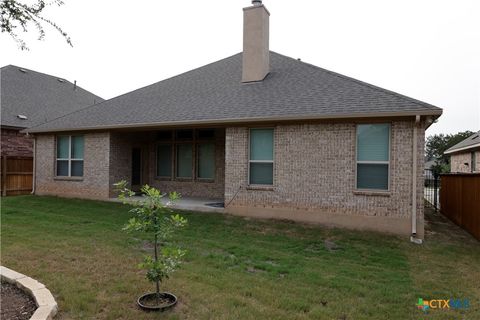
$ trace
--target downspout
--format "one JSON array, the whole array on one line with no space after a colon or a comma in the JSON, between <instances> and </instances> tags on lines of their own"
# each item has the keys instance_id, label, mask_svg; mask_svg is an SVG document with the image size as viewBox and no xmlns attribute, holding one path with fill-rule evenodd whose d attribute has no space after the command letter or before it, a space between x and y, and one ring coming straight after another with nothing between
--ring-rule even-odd
<instances>
[{"instance_id":1,"label":"downspout","mask_svg":"<svg viewBox=\"0 0 480 320\"><path fill-rule=\"evenodd\" d=\"M411 222L412 228L410 242L417 244L422 244L422 239L417 239L417 166L418 168L417 160L418 146L417 135L418 137L417 129L420 122L420 115L416 115L413 130L413 148L412 163L413 161L412 170L412 209Z\"/></svg>"},{"instance_id":2,"label":"downspout","mask_svg":"<svg viewBox=\"0 0 480 320\"><path fill-rule=\"evenodd\" d=\"M35 194L36 180L36 138L34 135L33 140L33 165L32 182L32 190L31 194Z\"/></svg>"}]
</instances>

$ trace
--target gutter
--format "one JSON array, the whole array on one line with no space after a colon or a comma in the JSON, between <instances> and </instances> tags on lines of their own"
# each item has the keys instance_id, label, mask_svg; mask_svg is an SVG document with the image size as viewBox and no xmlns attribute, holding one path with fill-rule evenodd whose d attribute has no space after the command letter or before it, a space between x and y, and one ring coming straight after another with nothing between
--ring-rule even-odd
<instances>
[{"instance_id":1,"label":"gutter","mask_svg":"<svg viewBox=\"0 0 480 320\"><path fill-rule=\"evenodd\" d=\"M73 128L69 127L48 129L34 129L37 127L31 127L21 131L27 133L45 133L69 131L103 130L112 129L144 128L167 127L177 126L212 125L230 125L250 123L272 122L291 121L329 120L336 119L340 120L345 119L368 118L420 116L434 116L439 117L442 113L442 109L437 110L431 110L416 112L411 111L403 112L373 112L336 114L284 116L266 117L238 118L195 120L168 121L164 122L148 123L141 123L119 124L105 125L89 126Z\"/></svg>"},{"instance_id":2,"label":"gutter","mask_svg":"<svg viewBox=\"0 0 480 320\"><path fill-rule=\"evenodd\" d=\"M450 150L445 151L444 154L450 154L466 150L473 149L473 148L480 147L480 143L476 143L478 144L474 144L467 146Z\"/></svg>"},{"instance_id":3,"label":"gutter","mask_svg":"<svg viewBox=\"0 0 480 320\"><path fill-rule=\"evenodd\" d=\"M417 238L417 169L418 165L417 162L418 144L417 140L418 132L418 126L420 122L420 115L416 115L413 130L413 139L412 170L412 210L411 221L412 227L410 241L416 244L422 244L422 239Z\"/></svg>"}]
</instances>

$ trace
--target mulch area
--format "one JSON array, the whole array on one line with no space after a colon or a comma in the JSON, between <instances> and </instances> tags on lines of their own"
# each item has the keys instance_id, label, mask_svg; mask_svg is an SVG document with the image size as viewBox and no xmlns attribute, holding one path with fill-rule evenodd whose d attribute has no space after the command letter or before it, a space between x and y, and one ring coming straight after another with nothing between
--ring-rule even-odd
<instances>
[{"instance_id":1,"label":"mulch area","mask_svg":"<svg viewBox=\"0 0 480 320\"><path fill-rule=\"evenodd\" d=\"M0 319L5 320L29 320L37 308L34 299L16 286L7 282L1 281L1 295L0 293L1 306Z\"/></svg>"}]
</instances>

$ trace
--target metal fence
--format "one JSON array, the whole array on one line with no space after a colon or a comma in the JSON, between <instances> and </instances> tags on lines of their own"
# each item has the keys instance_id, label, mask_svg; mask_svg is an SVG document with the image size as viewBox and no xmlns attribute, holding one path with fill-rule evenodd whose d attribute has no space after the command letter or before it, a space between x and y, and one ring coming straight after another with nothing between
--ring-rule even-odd
<instances>
[{"instance_id":1,"label":"metal fence","mask_svg":"<svg viewBox=\"0 0 480 320\"><path fill-rule=\"evenodd\" d=\"M434 174L431 169L424 169L424 197L427 202L437 211L440 207L440 193L441 179L438 174Z\"/></svg>"}]
</instances>

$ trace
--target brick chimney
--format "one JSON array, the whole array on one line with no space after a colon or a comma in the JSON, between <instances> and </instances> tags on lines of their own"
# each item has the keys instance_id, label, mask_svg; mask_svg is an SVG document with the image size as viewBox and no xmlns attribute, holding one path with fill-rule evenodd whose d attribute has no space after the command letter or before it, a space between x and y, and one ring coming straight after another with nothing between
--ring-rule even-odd
<instances>
[{"instance_id":1,"label":"brick chimney","mask_svg":"<svg viewBox=\"0 0 480 320\"><path fill-rule=\"evenodd\" d=\"M270 55L269 46L269 18L270 14L264 5L263 5L261 0L252 0L252 6L243 9L244 13L243 57L242 82L250 82L261 81L268 75L270 67L269 60Z\"/></svg>"}]
</instances>

